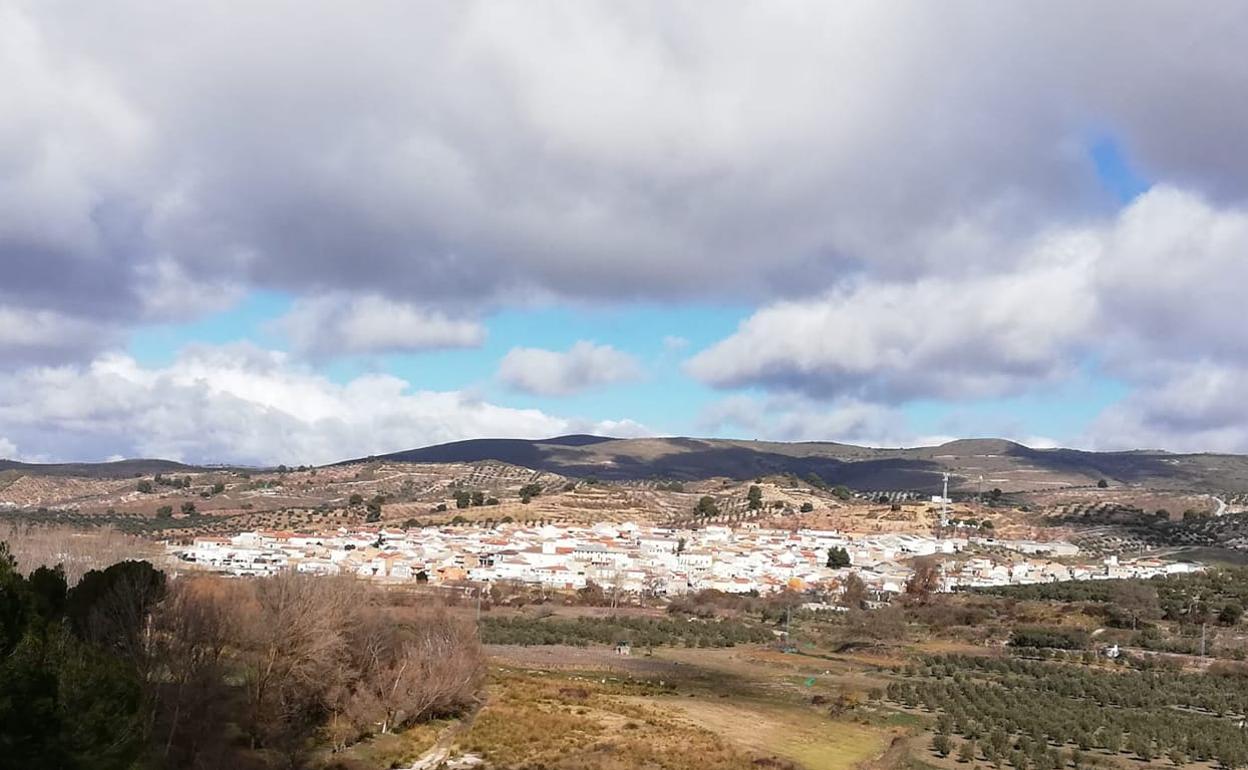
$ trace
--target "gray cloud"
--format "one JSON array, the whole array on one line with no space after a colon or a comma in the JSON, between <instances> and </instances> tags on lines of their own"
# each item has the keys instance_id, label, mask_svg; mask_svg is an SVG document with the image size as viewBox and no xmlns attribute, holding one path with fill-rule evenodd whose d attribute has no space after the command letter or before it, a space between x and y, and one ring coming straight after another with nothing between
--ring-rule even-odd
<instances>
[{"instance_id":1,"label":"gray cloud","mask_svg":"<svg viewBox=\"0 0 1248 770\"><path fill-rule=\"evenodd\" d=\"M1159 414L1167 386L1183 376L1143 371L1153 363L1235 367L1248 362L1248 349L1237 329L1248 182L1247 10L1239 3L1103 5L1071 2L1027 10L988 2L957 5L632 3L525 4L379 2L364 13L340 4L271 0L235 5L137 0L81 5L0 0L0 268L0 372L57 387L44 364L73 361L72 371L88 372L138 324L193 318L261 287L303 297L289 329L298 349L313 356L476 343L481 312L534 300L751 302L763 306L735 335L695 357L690 370L709 383L872 403L1013 393L1061 379L1087 355L1138 389L1133 414ZM1157 188L1118 219L1118 202L1095 175L1087 145L1098 135L1113 136ZM358 303L399 309L402 330L382 330ZM202 393L187 404L181 386L150 392L191 408L217 402ZM21 451L42 452L33 428L4 432Z\"/></svg>"},{"instance_id":2,"label":"gray cloud","mask_svg":"<svg viewBox=\"0 0 1248 770\"><path fill-rule=\"evenodd\" d=\"M444 348L477 347L485 340L486 330L479 322L449 317L441 311L393 301L378 295L338 295L318 296L297 301L290 311L276 323L276 328L286 334L298 352L314 356L417 351Z\"/></svg>"},{"instance_id":3,"label":"gray cloud","mask_svg":"<svg viewBox=\"0 0 1248 770\"><path fill-rule=\"evenodd\" d=\"M641 365L635 358L608 345L598 345L585 341L579 341L565 352L520 347L511 349L499 364L498 379L513 389L530 394L552 396L572 395L597 388L638 379L642 374Z\"/></svg>"},{"instance_id":4,"label":"gray cloud","mask_svg":"<svg viewBox=\"0 0 1248 770\"><path fill-rule=\"evenodd\" d=\"M1248 365L1225 365L1206 360L1184 364L1159 367L1165 371L1156 371L1152 382L1144 384L1122 401L1105 410L1089 428L1084 440L1092 446L1108 449L1157 448L1179 451L1211 451L1248 452L1248 419L1242 406L1248 402Z\"/></svg>"},{"instance_id":5,"label":"gray cloud","mask_svg":"<svg viewBox=\"0 0 1248 770\"><path fill-rule=\"evenodd\" d=\"M697 417L698 428L708 434L787 441L835 441L876 446L898 446L925 442L910 432L902 415L894 409L882 405L846 399L818 401L791 396L772 396L761 398L746 396L730 396L706 406Z\"/></svg>"},{"instance_id":6,"label":"gray cloud","mask_svg":"<svg viewBox=\"0 0 1248 770\"><path fill-rule=\"evenodd\" d=\"M41 363L83 356L101 346L119 341L120 329L113 325L94 323L77 316L65 315L53 310L23 308L0 305L0 356L8 365Z\"/></svg>"},{"instance_id":7,"label":"gray cloud","mask_svg":"<svg viewBox=\"0 0 1248 770\"><path fill-rule=\"evenodd\" d=\"M1214 4L1198 15L1169 4L1136 4L1126 16L1109 7L1074 3L1031 13L988 3L955 7L827 5L800 10L753 2L727 10L709 3L505 7L486 3L380 3L366 13L329 3L253 2L243 14L227 6L131 1L87 8L9 2L4 9L7 116L0 152L6 171L0 199L19 203L0 224L0 248L12 273L0 299L133 321L146 316L142 272L167 259L190 281L312 292L355 291L411 301L507 302L518 290L615 299L706 296L758 298L817 293L855 272L891 276L939 269L955 273L1007 262L1018 238L1112 205L1085 158L1089 134L1103 130L1119 136L1148 172L1227 200L1248 193L1244 59L1238 55L1246 14L1236 4ZM1181 104L1183 121L1160 119Z\"/></svg>"}]
</instances>

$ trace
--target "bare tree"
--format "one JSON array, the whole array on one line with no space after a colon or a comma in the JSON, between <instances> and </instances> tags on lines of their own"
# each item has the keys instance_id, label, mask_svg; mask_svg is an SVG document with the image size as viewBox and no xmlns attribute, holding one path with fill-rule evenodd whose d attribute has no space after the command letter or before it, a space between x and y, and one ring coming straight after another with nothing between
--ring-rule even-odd
<instances>
[{"instance_id":1,"label":"bare tree","mask_svg":"<svg viewBox=\"0 0 1248 770\"><path fill-rule=\"evenodd\" d=\"M928 601L932 595L939 590L941 577L941 569L939 561L935 557L927 556L914 558L913 571L905 586L905 592L908 597L917 602L924 603Z\"/></svg>"},{"instance_id":2,"label":"bare tree","mask_svg":"<svg viewBox=\"0 0 1248 770\"><path fill-rule=\"evenodd\" d=\"M152 674L146 681L152 708L153 748L169 767L210 768L225 766L230 749L224 735L233 710L238 704L226 679L231 667L230 654L239 635L239 616L234 610L245 585L215 578L200 578L177 581L152 618Z\"/></svg>"},{"instance_id":3,"label":"bare tree","mask_svg":"<svg viewBox=\"0 0 1248 770\"><path fill-rule=\"evenodd\" d=\"M8 542L20 572L26 574L41 566L62 565L68 585L73 587L88 570L102 569L125 559L143 559L155 563L162 555L160 549L150 541L109 528L82 529L66 526L11 522L0 530L0 541Z\"/></svg>"},{"instance_id":4,"label":"bare tree","mask_svg":"<svg viewBox=\"0 0 1248 770\"><path fill-rule=\"evenodd\" d=\"M1128 580L1118 582L1112 593L1111 600L1116 610L1130 619L1132 629L1137 628L1139 620L1146 620L1155 619L1161 615L1158 593L1155 588L1140 581Z\"/></svg>"},{"instance_id":5,"label":"bare tree","mask_svg":"<svg viewBox=\"0 0 1248 770\"><path fill-rule=\"evenodd\" d=\"M472 624L452 618L443 609L419 611L400 626L376 612L362 624L361 631L353 646L357 677L343 690L340 709L360 735L396 730L436 714L463 710L475 704L484 674L483 656Z\"/></svg>"},{"instance_id":6,"label":"bare tree","mask_svg":"<svg viewBox=\"0 0 1248 770\"><path fill-rule=\"evenodd\" d=\"M852 609L862 609L867 599L867 587L857 573L850 573L843 581L840 603L845 607Z\"/></svg>"},{"instance_id":7,"label":"bare tree","mask_svg":"<svg viewBox=\"0 0 1248 770\"><path fill-rule=\"evenodd\" d=\"M899 640L905 637L906 627L905 614L900 607L890 605L874 610L858 610L852 609L846 614L848 630L854 635L875 640Z\"/></svg>"},{"instance_id":8,"label":"bare tree","mask_svg":"<svg viewBox=\"0 0 1248 770\"><path fill-rule=\"evenodd\" d=\"M323 578L289 571L254 582L251 600L244 609L241 635L246 664L252 742L283 751L294 765L315 728L330 711L329 698L347 674L348 632L369 600L364 586L350 578Z\"/></svg>"}]
</instances>

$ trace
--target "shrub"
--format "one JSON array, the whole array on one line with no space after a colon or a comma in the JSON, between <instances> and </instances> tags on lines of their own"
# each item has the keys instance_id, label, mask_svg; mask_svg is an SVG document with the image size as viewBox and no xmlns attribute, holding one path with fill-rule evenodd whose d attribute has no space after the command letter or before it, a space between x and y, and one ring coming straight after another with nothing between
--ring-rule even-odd
<instances>
[{"instance_id":1,"label":"shrub","mask_svg":"<svg viewBox=\"0 0 1248 770\"><path fill-rule=\"evenodd\" d=\"M1087 647L1089 640L1087 632L1080 629L1072 629L1057 627L1023 627L1015 630L1011 635L1009 642L1010 646L1026 648L1044 648L1068 650L1075 649L1083 649Z\"/></svg>"}]
</instances>

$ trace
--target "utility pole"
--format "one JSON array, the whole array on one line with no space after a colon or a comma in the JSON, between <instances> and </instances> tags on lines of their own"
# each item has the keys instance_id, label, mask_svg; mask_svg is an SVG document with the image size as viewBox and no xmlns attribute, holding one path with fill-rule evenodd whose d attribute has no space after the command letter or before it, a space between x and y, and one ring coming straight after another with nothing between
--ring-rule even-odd
<instances>
[{"instance_id":1,"label":"utility pole","mask_svg":"<svg viewBox=\"0 0 1248 770\"><path fill-rule=\"evenodd\" d=\"M1202 628L1200 652L1200 657L1203 661L1205 659L1206 647L1206 623L1202 622Z\"/></svg>"},{"instance_id":2,"label":"utility pole","mask_svg":"<svg viewBox=\"0 0 1248 770\"><path fill-rule=\"evenodd\" d=\"M949 472L943 473L943 489L941 501L941 521L940 521L942 532L948 525L948 502L949 498L948 494Z\"/></svg>"}]
</instances>

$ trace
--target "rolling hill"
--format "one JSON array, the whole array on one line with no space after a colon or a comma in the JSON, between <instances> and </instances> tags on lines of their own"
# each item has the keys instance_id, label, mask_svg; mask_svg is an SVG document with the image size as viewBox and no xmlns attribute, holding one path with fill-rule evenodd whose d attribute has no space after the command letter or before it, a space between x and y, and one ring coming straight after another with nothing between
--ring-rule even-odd
<instances>
[{"instance_id":1,"label":"rolling hill","mask_svg":"<svg viewBox=\"0 0 1248 770\"><path fill-rule=\"evenodd\" d=\"M94 478L119 478L145 476L162 473L197 472L205 469L172 461L156 459L132 459L95 463L61 463L49 464L29 463L0 459L0 473L7 473L13 475L58 476Z\"/></svg>"},{"instance_id":2,"label":"rolling hill","mask_svg":"<svg viewBox=\"0 0 1248 770\"><path fill-rule=\"evenodd\" d=\"M1161 489L1237 493L1248 492L1248 455L1174 454L1161 451L1094 452L1069 449L1036 449L1002 439L962 439L931 447L882 449L827 442L780 442L672 437L623 439L578 435L541 440L485 439L462 441L397 452L368 459L417 463L474 462L492 460L573 476L617 480L650 479L696 480L718 476L743 479L772 474L819 475L824 481L857 489L937 491L948 471L953 489L1000 488L1006 491L1038 491L1076 486L1093 486L1103 479L1116 484Z\"/></svg>"},{"instance_id":3,"label":"rolling hill","mask_svg":"<svg viewBox=\"0 0 1248 770\"><path fill-rule=\"evenodd\" d=\"M815 473L828 484L842 484L857 490L912 490L926 493L940 490L944 473L949 473L951 489L963 491L1001 489L1006 492L1037 492L1095 485L1103 479L1114 486L1235 495L1248 494L1248 456L1217 454L1176 454L1159 451L1094 452L1070 449L1036 449L1002 439L962 439L931 447L875 448L830 442L781 442L676 437L617 439L582 434L544 439L473 439L343 461L338 466L377 461L424 464L475 463L493 461L580 478L597 478L606 481L662 480L691 481L719 477L741 480L776 474L793 474L805 478ZM103 463L31 464L0 460L0 476L67 476L103 479L213 470L164 460L144 459Z\"/></svg>"}]
</instances>

